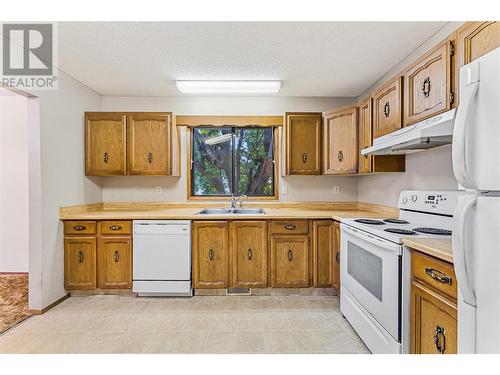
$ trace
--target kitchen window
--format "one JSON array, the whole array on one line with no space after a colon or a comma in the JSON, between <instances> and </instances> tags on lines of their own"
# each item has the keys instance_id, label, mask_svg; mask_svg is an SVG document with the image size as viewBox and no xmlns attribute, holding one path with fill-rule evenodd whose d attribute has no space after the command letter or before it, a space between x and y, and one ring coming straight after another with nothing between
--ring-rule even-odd
<instances>
[{"instance_id":1,"label":"kitchen window","mask_svg":"<svg viewBox=\"0 0 500 375\"><path fill-rule=\"evenodd\" d=\"M198 126L191 129L190 197L227 197L233 194L238 196L244 194L250 197L259 197L265 199L273 199L277 197L275 182L275 131L273 127L255 126Z\"/></svg>"}]
</instances>

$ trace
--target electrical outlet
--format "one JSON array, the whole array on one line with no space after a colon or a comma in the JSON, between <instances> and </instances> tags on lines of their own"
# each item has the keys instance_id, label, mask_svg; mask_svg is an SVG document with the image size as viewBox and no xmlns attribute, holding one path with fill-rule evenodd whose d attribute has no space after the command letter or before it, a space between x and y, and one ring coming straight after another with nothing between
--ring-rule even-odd
<instances>
[{"instance_id":1,"label":"electrical outlet","mask_svg":"<svg viewBox=\"0 0 500 375\"><path fill-rule=\"evenodd\" d=\"M288 189L287 185L282 185L281 188L281 194L283 195L287 195L288 193Z\"/></svg>"},{"instance_id":2,"label":"electrical outlet","mask_svg":"<svg viewBox=\"0 0 500 375\"><path fill-rule=\"evenodd\" d=\"M334 185L333 188L333 193L336 194L340 194L340 186L338 185Z\"/></svg>"},{"instance_id":3,"label":"electrical outlet","mask_svg":"<svg viewBox=\"0 0 500 375\"><path fill-rule=\"evenodd\" d=\"M162 187L160 186L156 186L154 191L156 195L157 194L161 194L162 192Z\"/></svg>"}]
</instances>

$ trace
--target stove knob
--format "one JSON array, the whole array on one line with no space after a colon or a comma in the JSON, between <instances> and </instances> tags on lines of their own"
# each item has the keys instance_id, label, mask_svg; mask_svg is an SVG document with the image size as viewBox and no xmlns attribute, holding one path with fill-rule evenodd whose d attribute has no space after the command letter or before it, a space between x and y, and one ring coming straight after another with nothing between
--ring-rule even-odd
<instances>
[{"instance_id":1,"label":"stove knob","mask_svg":"<svg viewBox=\"0 0 500 375\"><path fill-rule=\"evenodd\" d=\"M402 199L402 203L405 204L408 202L408 198L407 197L403 197Z\"/></svg>"},{"instance_id":2,"label":"stove knob","mask_svg":"<svg viewBox=\"0 0 500 375\"><path fill-rule=\"evenodd\" d=\"M411 197L411 201L414 202L418 201L417 200L417 195L412 195Z\"/></svg>"}]
</instances>

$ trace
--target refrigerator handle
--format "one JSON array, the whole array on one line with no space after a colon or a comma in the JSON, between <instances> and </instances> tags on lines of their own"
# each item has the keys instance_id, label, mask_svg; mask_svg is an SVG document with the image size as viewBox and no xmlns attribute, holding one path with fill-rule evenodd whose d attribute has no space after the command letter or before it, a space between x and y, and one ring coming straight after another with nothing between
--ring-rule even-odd
<instances>
[{"instance_id":1,"label":"refrigerator handle","mask_svg":"<svg viewBox=\"0 0 500 375\"><path fill-rule=\"evenodd\" d=\"M472 306L476 306L476 300L471 283L471 276L467 266L466 244L465 241L466 227L465 223L468 212L476 203L477 198L473 195L465 195L459 197L454 216L454 225L452 237L452 248L455 273L458 281L458 285L464 302Z\"/></svg>"},{"instance_id":2,"label":"refrigerator handle","mask_svg":"<svg viewBox=\"0 0 500 375\"><path fill-rule=\"evenodd\" d=\"M479 82L476 81L471 83L465 87L464 91L460 93L461 97L460 102L455 119L454 124L452 147L452 158L454 174L460 185L467 189L476 189L475 183L470 176L467 169L466 146L467 123L470 121L469 118L473 101L478 91L479 86Z\"/></svg>"}]
</instances>

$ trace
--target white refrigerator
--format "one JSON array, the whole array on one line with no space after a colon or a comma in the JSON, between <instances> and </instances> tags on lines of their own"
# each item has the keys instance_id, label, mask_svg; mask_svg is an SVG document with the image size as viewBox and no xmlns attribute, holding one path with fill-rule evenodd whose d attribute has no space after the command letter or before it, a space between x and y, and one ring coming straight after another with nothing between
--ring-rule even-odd
<instances>
[{"instance_id":1,"label":"white refrigerator","mask_svg":"<svg viewBox=\"0 0 500 375\"><path fill-rule=\"evenodd\" d=\"M456 178L462 187L476 194L460 196L455 213L452 241L454 265L459 288L458 307L458 353L500 353L500 47L460 69L460 101L455 120L452 147L453 170Z\"/></svg>"}]
</instances>

